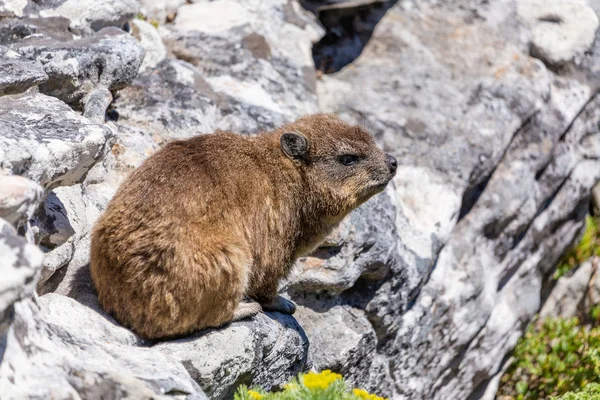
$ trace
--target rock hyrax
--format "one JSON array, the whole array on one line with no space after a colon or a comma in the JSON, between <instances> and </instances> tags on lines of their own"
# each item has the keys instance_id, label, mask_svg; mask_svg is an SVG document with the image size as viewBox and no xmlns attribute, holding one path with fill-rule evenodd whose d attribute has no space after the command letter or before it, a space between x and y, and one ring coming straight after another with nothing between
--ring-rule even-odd
<instances>
[{"instance_id":1,"label":"rock hyrax","mask_svg":"<svg viewBox=\"0 0 600 400\"><path fill-rule=\"evenodd\" d=\"M119 321L143 337L153 339L180 336L254 315L262 309L293 313L295 305L277 294L278 282L287 275L298 257L312 251L349 212L383 189L395 174L397 160L378 149L369 133L360 127L348 125L333 115L314 115L305 117L271 132L248 137L226 132L221 132L170 142L150 157L124 181L93 230L91 246L91 273L97 288L101 305ZM256 301L243 302L244 296Z\"/></svg>"}]
</instances>

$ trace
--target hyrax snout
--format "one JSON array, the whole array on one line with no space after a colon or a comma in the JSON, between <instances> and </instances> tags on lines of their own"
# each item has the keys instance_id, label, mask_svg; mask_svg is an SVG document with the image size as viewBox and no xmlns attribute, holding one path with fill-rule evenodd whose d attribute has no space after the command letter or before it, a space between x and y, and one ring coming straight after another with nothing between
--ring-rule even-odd
<instances>
[{"instance_id":1,"label":"hyrax snout","mask_svg":"<svg viewBox=\"0 0 600 400\"><path fill-rule=\"evenodd\" d=\"M294 313L294 304L277 295L278 282L287 275L298 257L312 251L349 212L385 188L396 172L397 160L378 149L369 133L360 127L348 125L333 115L314 115L302 118L276 130L249 137L223 132L170 142L149 158L125 180L94 227L91 246L91 270L102 307L123 324L145 338L155 339L179 336L253 315L262 309ZM246 296L256 301L249 303L241 301Z\"/></svg>"}]
</instances>

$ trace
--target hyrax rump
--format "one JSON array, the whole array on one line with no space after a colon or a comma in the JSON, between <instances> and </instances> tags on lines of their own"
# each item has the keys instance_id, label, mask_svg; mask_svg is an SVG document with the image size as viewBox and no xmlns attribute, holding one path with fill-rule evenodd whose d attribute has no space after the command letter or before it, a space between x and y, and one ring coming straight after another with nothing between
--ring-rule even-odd
<instances>
[{"instance_id":1,"label":"hyrax rump","mask_svg":"<svg viewBox=\"0 0 600 400\"><path fill-rule=\"evenodd\" d=\"M333 115L314 115L305 117L271 132L249 137L223 132L170 142L148 159L125 180L94 228L91 243L91 271L103 308L123 324L145 338L155 339L179 336L210 327L215 327L256 314L262 309L294 313L295 305L277 294L278 282L287 275L298 257L312 251L349 212L383 189L395 174L397 160L378 149L369 133L360 127L348 125ZM257 302L241 302L245 295Z\"/></svg>"}]
</instances>

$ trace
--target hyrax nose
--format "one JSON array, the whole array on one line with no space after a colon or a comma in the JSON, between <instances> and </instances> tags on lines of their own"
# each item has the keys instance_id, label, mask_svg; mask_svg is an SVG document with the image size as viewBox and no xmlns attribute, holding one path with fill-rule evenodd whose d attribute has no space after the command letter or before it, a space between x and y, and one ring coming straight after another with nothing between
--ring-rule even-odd
<instances>
[{"instance_id":1,"label":"hyrax nose","mask_svg":"<svg viewBox=\"0 0 600 400\"><path fill-rule=\"evenodd\" d=\"M395 173L397 169L397 159L392 156L388 154L387 156L387 160L390 170L391 173Z\"/></svg>"}]
</instances>

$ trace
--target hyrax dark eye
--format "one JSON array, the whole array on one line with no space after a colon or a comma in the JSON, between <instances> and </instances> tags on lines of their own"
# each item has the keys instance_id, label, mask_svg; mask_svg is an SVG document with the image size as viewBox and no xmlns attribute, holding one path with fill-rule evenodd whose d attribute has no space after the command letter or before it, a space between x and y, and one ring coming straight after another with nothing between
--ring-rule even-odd
<instances>
[{"instance_id":1,"label":"hyrax dark eye","mask_svg":"<svg viewBox=\"0 0 600 400\"><path fill-rule=\"evenodd\" d=\"M338 161L342 164L346 166L350 166L355 164L359 161L359 157L355 155L351 155L347 154L348 155L343 155L338 158Z\"/></svg>"}]
</instances>

